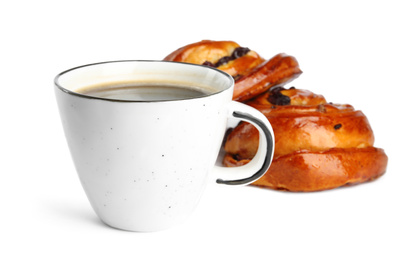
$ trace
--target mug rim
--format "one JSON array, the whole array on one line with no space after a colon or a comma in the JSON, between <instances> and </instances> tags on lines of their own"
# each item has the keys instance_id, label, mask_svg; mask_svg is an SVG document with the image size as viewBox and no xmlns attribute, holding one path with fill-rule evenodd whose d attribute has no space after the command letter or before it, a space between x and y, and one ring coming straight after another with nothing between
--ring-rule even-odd
<instances>
[{"instance_id":1,"label":"mug rim","mask_svg":"<svg viewBox=\"0 0 419 260\"><path fill-rule=\"evenodd\" d=\"M106 61L86 64L74 67L63 71L55 76L54 81L54 85L60 90L68 94L84 98L91 99L107 101L111 102L132 103L147 103L166 102L170 102L190 100L205 98L215 95L219 94L233 87L235 82L233 77L229 74L216 68L211 67L203 65L183 62L168 61L162 60L131 60L120 60ZM206 69L212 70L225 76L229 79L229 87L222 90L207 94L202 96L178 99L146 100L129 100L110 98L106 98L88 95L73 91L59 84L59 79L60 77L70 72L87 67L113 63L132 63L169 63L178 64L183 66L187 66L200 67Z\"/></svg>"}]
</instances>

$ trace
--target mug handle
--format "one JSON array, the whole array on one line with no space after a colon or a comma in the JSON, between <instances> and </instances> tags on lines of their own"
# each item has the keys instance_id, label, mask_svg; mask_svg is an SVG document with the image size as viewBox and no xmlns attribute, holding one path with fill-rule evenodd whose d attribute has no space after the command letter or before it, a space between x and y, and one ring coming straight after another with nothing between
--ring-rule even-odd
<instances>
[{"instance_id":1,"label":"mug handle","mask_svg":"<svg viewBox=\"0 0 419 260\"><path fill-rule=\"evenodd\" d=\"M259 145L257 153L251 161L245 165L236 167L222 167L217 165L214 167L214 171L218 178L216 181L218 184L237 185L244 185L249 184L257 180L264 175L270 166L273 158L274 150L274 136L272 127L267 118L259 111L247 105L234 101L232 101L230 105L229 117L233 117L252 124L256 127L259 132Z\"/></svg>"}]
</instances>

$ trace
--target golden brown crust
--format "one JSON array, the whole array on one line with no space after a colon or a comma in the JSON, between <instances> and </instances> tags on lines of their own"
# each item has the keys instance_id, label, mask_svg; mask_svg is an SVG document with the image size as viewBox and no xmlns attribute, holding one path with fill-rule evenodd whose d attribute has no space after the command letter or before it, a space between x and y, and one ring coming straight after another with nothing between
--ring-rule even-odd
<instances>
[{"instance_id":1,"label":"golden brown crust","mask_svg":"<svg viewBox=\"0 0 419 260\"><path fill-rule=\"evenodd\" d=\"M382 149L374 148L374 136L366 116L360 111L355 110L351 105L329 104L324 97L305 90L276 88L274 86L282 86L296 78L302 73L295 58L282 53L266 60L254 51L243 47L232 41L205 41L189 44L168 55L164 60L208 65L213 66L230 74L235 78L234 100L244 102L262 112L272 124L275 136L275 150L273 162L267 173L252 185L263 187L292 191L315 191L331 189L342 186L365 182L379 177L385 172L388 158ZM243 165L250 161L258 150L259 138L258 131L250 124L242 122L227 136L225 147L226 154L224 164L231 167ZM242 53L238 56L236 50Z\"/></svg>"},{"instance_id":2,"label":"golden brown crust","mask_svg":"<svg viewBox=\"0 0 419 260\"><path fill-rule=\"evenodd\" d=\"M351 185L373 180L384 174L387 166L388 158L382 149L371 147L365 148L333 148L323 152L299 151L277 157L273 161L271 166L262 178L253 183L253 185L267 188L291 191L318 191L331 189L347 185ZM249 161L237 161L231 154L224 157L224 164L231 167L243 165Z\"/></svg>"},{"instance_id":3,"label":"golden brown crust","mask_svg":"<svg viewBox=\"0 0 419 260\"><path fill-rule=\"evenodd\" d=\"M286 84L296 78L302 73L300 69L297 61L294 57L283 54L278 54L273 57L256 68L249 74L240 78L236 82L233 97L234 100L243 102L252 98L266 91L276 85Z\"/></svg>"},{"instance_id":4,"label":"golden brown crust","mask_svg":"<svg viewBox=\"0 0 419 260\"><path fill-rule=\"evenodd\" d=\"M218 67L217 68L223 71L228 73L232 76L236 78L236 81L240 80L240 77L242 77L246 76L265 61L265 60L258 55L255 51L250 50L246 55L230 61L229 62Z\"/></svg>"},{"instance_id":5,"label":"golden brown crust","mask_svg":"<svg viewBox=\"0 0 419 260\"><path fill-rule=\"evenodd\" d=\"M235 78L235 86L233 96L233 100L240 101L246 101L262 93L275 85L287 83L299 76L302 72L297 61L294 57L283 54L276 55L267 61L261 57L253 50L249 50L245 55L232 59L225 63L216 67L230 74ZM211 64L216 64L221 58L231 56L236 49L240 47L236 42L230 41L215 41L205 40L199 42L190 44L180 48L164 58L164 60L171 61L184 62L198 64L203 64L207 62Z\"/></svg>"},{"instance_id":6,"label":"golden brown crust","mask_svg":"<svg viewBox=\"0 0 419 260\"><path fill-rule=\"evenodd\" d=\"M272 91L263 94L258 97L247 102L247 104L261 111L268 119L273 127L275 138L275 148L274 159L268 172L259 180L252 184L258 186L291 191L312 191L330 189L345 185L359 183L376 178L384 174L387 163L387 157L382 149L373 148L374 135L366 116L349 105L330 104L321 96L306 90L291 89L279 91L290 98L289 105L274 105L268 100ZM226 154L224 164L228 166L239 166L247 163L255 154L258 148L258 131L251 124L242 122L227 136L225 147Z\"/></svg>"},{"instance_id":7,"label":"golden brown crust","mask_svg":"<svg viewBox=\"0 0 419 260\"><path fill-rule=\"evenodd\" d=\"M232 41L216 41L204 40L199 42L193 43L180 48L170 54L164 58L164 60L171 61L191 63L198 64L202 64L206 61L210 62L215 63L223 57L231 55L235 48L239 47L239 45Z\"/></svg>"},{"instance_id":8,"label":"golden brown crust","mask_svg":"<svg viewBox=\"0 0 419 260\"><path fill-rule=\"evenodd\" d=\"M374 142L373 132L365 115L360 111L354 110L352 106L346 105L326 104L324 99L306 90L295 90L289 91L281 91L287 93L291 92L292 102L296 105L276 106L266 101L269 93L262 95L256 99L246 103L254 107L262 112L268 119L273 127L275 138L275 156L279 156L302 150L318 151L322 151L333 148L360 148L372 146ZM234 154L240 158L252 158L255 154L258 148L258 131L251 125L247 123L240 123L227 138L225 149L228 153ZM298 105L295 103L313 103L313 105ZM317 102L309 101L307 97L311 97L311 99L317 99Z\"/></svg>"}]
</instances>

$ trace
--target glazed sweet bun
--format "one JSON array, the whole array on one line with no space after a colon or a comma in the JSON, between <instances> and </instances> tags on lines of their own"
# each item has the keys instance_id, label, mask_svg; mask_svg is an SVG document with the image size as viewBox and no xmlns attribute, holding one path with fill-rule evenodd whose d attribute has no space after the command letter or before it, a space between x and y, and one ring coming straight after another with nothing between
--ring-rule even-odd
<instances>
[{"instance_id":1,"label":"glazed sweet bun","mask_svg":"<svg viewBox=\"0 0 419 260\"><path fill-rule=\"evenodd\" d=\"M206 40L190 44L180 48L165 57L164 60L206 65L217 68L230 74L235 80L235 86L233 96L234 100L243 102L252 98L266 91L273 86L280 84L286 84L299 76L302 72L297 61L294 57L284 54L278 54L268 60L263 59L254 51L246 47L242 47L235 42L231 41L213 41Z\"/></svg>"},{"instance_id":2,"label":"glazed sweet bun","mask_svg":"<svg viewBox=\"0 0 419 260\"><path fill-rule=\"evenodd\" d=\"M275 150L273 162L266 174L251 185L268 188L291 191L320 191L374 180L385 173L388 159L383 149L374 147L374 135L368 120L364 114L350 105L344 105L328 103L322 95L315 94L310 91L291 88L286 90L283 86L298 77L302 72L297 61L294 57L281 53L266 60L257 53L232 41L213 41L205 40L181 47L167 56L164 60L206 65L225 71L234 77L235 83L233 99L247 104L261 111L271 123L275 134ZM224 164L230 168L246 164L255 156L259 142L258 131L250 124L242 122L226 135Z\"/></svg>"},{"instance_id":3,"label":"glazed sweet bun","mask_svg":"<svg viewBox=\"0 0 419 260\"><path fill-rule=\"evenodd\" d=\"M271 90L246 103L259 110L268 118L274 130L275 138L275 150L273 162L267 173L252 185L291 191L316 191L330 189L346 185L361 183L375 179L385 173L388 158L382 149L374 148L374 135L366 116L360 111L355 109L350 105L343 105L327 103L323 96L315 94L307 90L289 89L278 87ZM226 155L223 163L228 166L237 166L244 165L252 159L258 149L258 132L252 125L242 122L230 132L226 140L225 147Z\"/></svg>"}]
</instances>

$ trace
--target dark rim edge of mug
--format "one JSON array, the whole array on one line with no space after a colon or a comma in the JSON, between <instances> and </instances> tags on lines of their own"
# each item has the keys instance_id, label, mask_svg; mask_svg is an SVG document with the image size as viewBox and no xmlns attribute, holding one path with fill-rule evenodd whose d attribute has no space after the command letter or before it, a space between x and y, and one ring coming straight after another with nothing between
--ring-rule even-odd
<instances>
[{"instance_id":1,"label":"dark rim edge of mug","mask_svg":"<svg viewBox=\"0 0 419 260\"><path fill-rule=\"evenodd\" d=\"M205 98L221 93L228 90L229 88L234 87L234 81L233 77L229 74L225 72L215 68L203 65L189 63L183 62L179 62L159 60L115 60L113 61L108 61L93 63L82 65L68 69L56 75L54 79L54 83L55 87L68 94L76 96L83 98L101 100L110 102L131 103L145 103L168 102L173 102L178 101L191 100ZM86 67L112 63L120 63L127 62L139 62L148 63L146 62L155 63L168 63L181 64L191 66L202 67L213 70L224 75L228 77L230 81L230 87L220 91L206 95L198 97L180 99L166 100L128 100L116 99L104 98L87 95L82 94L68 89L62 86L58 82L59 78L63 75L71 71Z\"/></svg>"}]
</instances>

